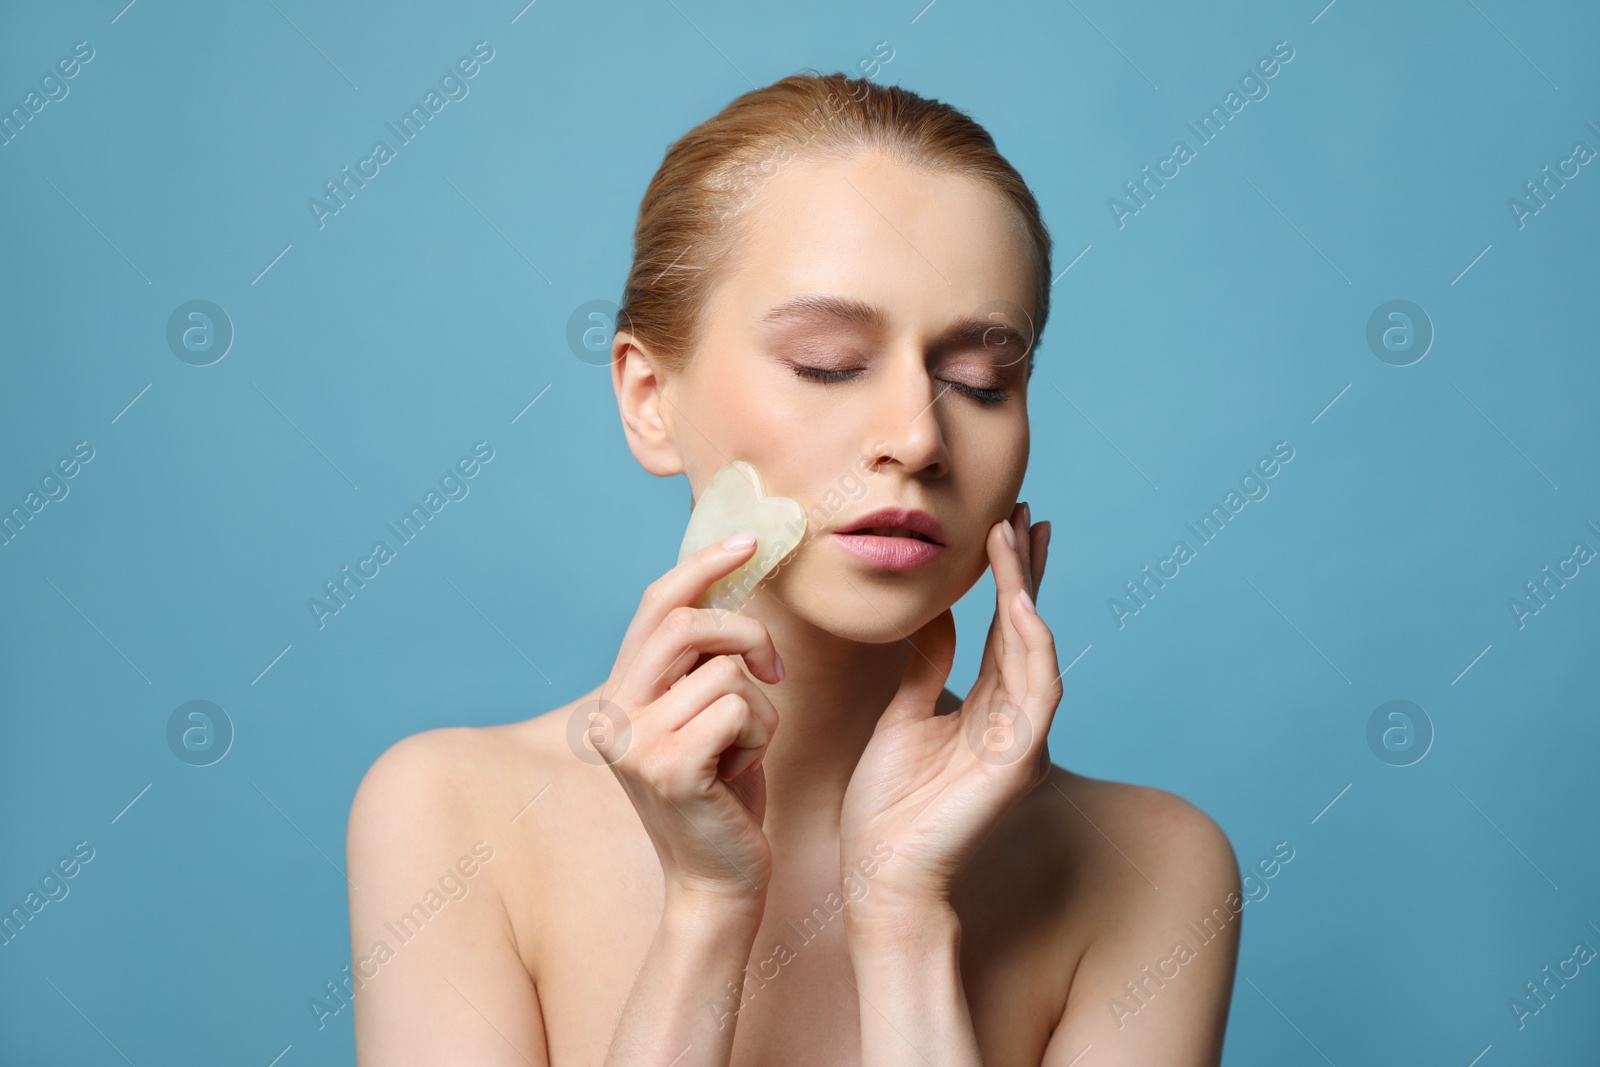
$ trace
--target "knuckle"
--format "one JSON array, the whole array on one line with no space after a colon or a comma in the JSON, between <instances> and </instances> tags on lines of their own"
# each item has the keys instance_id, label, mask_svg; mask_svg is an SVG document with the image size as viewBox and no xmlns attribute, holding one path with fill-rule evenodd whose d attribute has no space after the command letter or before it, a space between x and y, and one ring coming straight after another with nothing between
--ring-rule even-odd
<instances>
[{"instance_id":1,"label":"knuckle","mask_svg":"<svg viewBox=\"0 0 1600 1067\"><path fill-rule=\"evenodd\" d=\"M737 693L725 693L713 700L705 709L705 714L720 714L726 712L741 716L747 713L747 705L742 695Z\"/></svg>"},{"instance_id":2,"label":"knuckle","mask_svg":"<svg viewBox=\"0 0 1600 1067\"><path fill-rule=\"evenodd\" d=\"M637 777L643 782L659 790L663 790L672 772L672 762L659 744L650 746L644 751L640 752L635 766Z\"/></svg>"},{"instance_id":3,"label":"knuckle","mask_svg":"<svg viewBox=\"0 0 1600 1067\"><path fill-rule=\"evenodd\" d=\"M680 605L670 610L664 620L664 624L674 635L687 639L696 631L697 622L695 610L689 607Z\"/></svg>"},{"instance_id":4,"label":"knuckle","mask_svg":"<svg viewBox=\"0 0 1600 1067\"><path fill-rule=\"evenodd\" d=\"M768 693L764 690L760 684L752 683L749 690L752 709L755 714L765 720L777 721L777 713L775 705Z\"/></svg>"},{"instance_id":5,"label":"knuckle","mask_svg":"<svg viewBox=\"0 0 1600 1067\"><path fill-rule=\"evenodd\" d=\"M770 631L766 624L757 620L751 619L757 641L771 650L775 651L775 643L772 638Z\"/></svg>"},{"instance_id":6,"label":"knuckle","mask_svg":"<svg viewBox=\"0 0 1600 1067\"><path fill-rule=\"evenodd\" d=\"M633 780L647 784L653 783L657 770L657 760L654 752L649 745L636 744L623 760L613 764L614 768L625 769Z\"/></svg>"},{"instance_id":7,"label":"knuckle","mask_svg":"<svg viewBox=\"0 0 1600 1067\"><path fill-rule=\"evenodd\" d=\"M657 772L651 783L654 789L662 795L672 799L682 797L686 791L686 777L681 767L673 762L661 760L657 768Z\"/></svg>"},{"instance_id":8,"label":"knuckle","mask_svg":"<svg viewBox=\"0 0 1600 1067\"><path fill-rule=\"evenodd\" d=\"M765 729L769 739L776 733L780 719L770 701L764 700L757 703L752 709Z\"/></svg>"},{"instance_id":9,"label":"knuckle","mask_svg":"<svg viewBox=\"0 0 1600 1067\"><path fill-rule=\"evenodd\" d=\"M742 678L742 672L733 657L726 655L719 655L708 662L704 669L708 671L712 680L722 685L730 685Z\"/></svg>"}]
</instances>

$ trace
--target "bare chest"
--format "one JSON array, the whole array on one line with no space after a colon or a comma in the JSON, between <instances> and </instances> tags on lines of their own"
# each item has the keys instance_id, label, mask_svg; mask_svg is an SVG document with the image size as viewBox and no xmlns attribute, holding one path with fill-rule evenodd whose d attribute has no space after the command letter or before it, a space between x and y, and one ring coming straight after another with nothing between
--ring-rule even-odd
<instances>
[{"instance_id":1,"label":"bare chest","mask_svg":"<svg viewBox=\"0 0 1600 1067\"><path fill-rule=\"evenodd\" d=\"M659 864L644 833L606 832L598 821L541 845L540 870L516 870L511 881L531 889L508 902L520 951L539 992L551 1067L601 1064L662 914L662 886ZM702 1009L717 1025L736 1026L731 1067L860 1063L860 1012L862 1008L849 956L836 871L803 871L775 879L739 985L731 983L706 1000ZM1037 1064L1064 1005L1076 951L1073 932L1045 909L1018 905L1015 887L987 886L974 877L955 901L962 925L961 968L963 986L986 1065Z\"/></svg>"}]
</instances>

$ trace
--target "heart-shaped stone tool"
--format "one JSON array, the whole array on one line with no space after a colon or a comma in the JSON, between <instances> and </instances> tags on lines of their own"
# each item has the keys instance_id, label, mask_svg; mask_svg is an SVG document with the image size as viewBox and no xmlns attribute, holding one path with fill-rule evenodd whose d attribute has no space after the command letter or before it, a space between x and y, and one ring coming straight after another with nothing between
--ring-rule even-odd
<instances>
[{"instance_id":1,"label":"heart-shaped stone tool","mask_svg":"<svg viewBox=\"0 0 1600 1067\"><path fill-rule=\"evenodd\" d=\"M754 532L758 542L751 558L728 575L712 584L694 606L738 610L758 584L803 541L806 531L806 513L799 503L791 498L765 495L763 482L757 469L746 460L733 460L715 473L694 506L678 556L679 562L705 546L743 532Z\"/></svg>"}]
</instances>

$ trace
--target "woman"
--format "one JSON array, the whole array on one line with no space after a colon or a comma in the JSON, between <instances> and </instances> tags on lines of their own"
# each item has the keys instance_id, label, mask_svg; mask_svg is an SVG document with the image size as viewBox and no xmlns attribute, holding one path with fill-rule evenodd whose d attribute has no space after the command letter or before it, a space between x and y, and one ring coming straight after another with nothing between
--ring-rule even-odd
<instances>
[{"instance_id":1,"label":"woman","mask_svg":"<svg viewBox=\"0 0 1600 1067\"><path fill-rule=\"evenodd\" d=\"M396 743L369 770L352 805L348 843L358 1052L362 1064L708 1065L717 1064L1203 1065L1219 1063L1237 950L1239 873L1228 839L1204 813L1168 792L1083 777L1051 764L1045 742L1062 690L1053 637L1033 606L1051 531L1016 502L1029 457L1027 386L1048 307L1050 241L1032 195L983 130L960 111L897 88L807 72L744 95L673 145L643 198L611 370L623 428L634 457L654 475L685 474L694 494L730 459L753 462L772 493L807 507L807 537L736 614L691 607L698 595L754 555L751 544L712 545L686 558L646 589L606 681L569 704L520 724L429 731ZM956 645L951 607L988 567L996 577L997 603L977 682L964 699L944 688Z\"/></svg>"}]
</instances>

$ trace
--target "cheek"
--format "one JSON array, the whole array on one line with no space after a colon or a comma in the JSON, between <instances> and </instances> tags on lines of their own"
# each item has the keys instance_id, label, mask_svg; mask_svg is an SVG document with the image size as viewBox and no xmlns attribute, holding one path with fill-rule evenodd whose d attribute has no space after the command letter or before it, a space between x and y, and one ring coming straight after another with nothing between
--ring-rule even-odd
<instances>
[{"instance_id":1,"label":"cheek","mask_svg":"<svg viewBox=\"0 0 1600 1067\"><path fill-rule=\"evenodd\" d=\"M986 435L976 435L958 452L952 451L952 468L962 486L960 509L966 520L965 536L970 541L962 558L962 572L975 580L989 565L987 539L993 525L1006 519L1019 498L1028 463L1029 441L1026 422L1018 426L1002 428L991 427ZM1045 516L1033 515L1036 522Z\"/></svg>"},{"instance_id":2,"label":"cheek","mask_svg":"<svg viewBox=\"0 0 1600 1067\"><path fill-rule=\"evenodd\" d=\"M771 369L760 365L751 353L748 365L738 360L724 360L697 383L696 405L706 433L720 445L725 441L748 449L762 444L770 450L795 442L807 424L816 424L815 414L797 402Z\"/></svg>"},{"instance_id":3,"label":"cheek","mask_svg":"<svg viewBox=\"0 0 1600 1067\"><path fill-rule=\"evenodd\" d=\"M951 466L958 479L970 488L969 500L975 517L980 514L993 515L996 522L1003 518L1017 498L1026 473L1030 451L1030 439L1026 421L1020 421L972 427L971 432L951 442Z\"/></svg>"},{"instance_id":4,"label":"cheek","mask_svg":"<svg viewBox=\"0 0 1600 1067\"><path fill-rule=\"evenodd\" d=\"M774 388L754 375L752 380L729 385L723 392L716 415L721 433L707 432L730 458L746 458L759 469L768 494L791 497L807 511L809 525L826 524L860 505L860 501L871 494L870 484L864 495L859 477L862 444L838 410L823 418L806 405L797 402L794 392Z\"/></svg>"},{"instance_id":5,"label":"cheek","mask_svg":"<svg viewBox=\"0 0 1600 1067\"><path fill-rule=\"evenodd\" d=\"M801 439L792 444L779 444L766 450L771 460L765 468L758 462L769 493L786 496L798 502L806 514L807 538L815 537L865 508L872 491L869 483L862 483L854 455L846 455L846 451L822 446L822 442Z\"/></svg>"}]
</instances>

